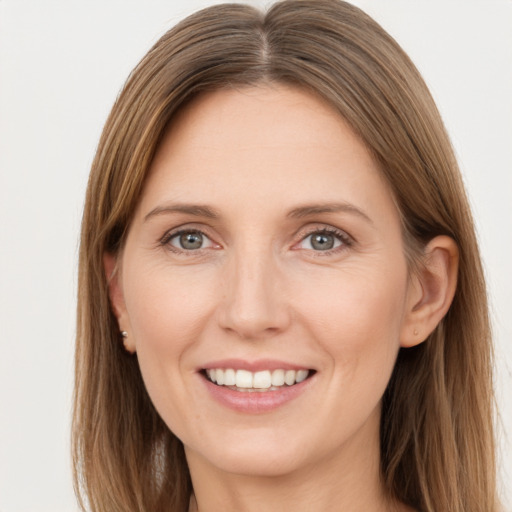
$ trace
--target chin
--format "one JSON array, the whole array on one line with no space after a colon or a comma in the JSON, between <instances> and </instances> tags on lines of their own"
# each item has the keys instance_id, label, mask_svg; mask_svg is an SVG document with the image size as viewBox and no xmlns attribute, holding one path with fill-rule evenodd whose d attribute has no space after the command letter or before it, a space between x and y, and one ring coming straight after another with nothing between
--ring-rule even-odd
<instances>
[{"instance_id":1,"label":"chin","mask_svg":"<svg viewBox=\"0 0 512 512\"><path fill-rule=\"evenodd\" d=\"M207 449L193 450L185 445L185 451L189 464L200 459L216 469L226 473L256 477L278 477L294 472L304 464L297 445L288 443L284 446L283 442L277 443L267 440L259 442L251 438L241 441L235 439L228 443L223 442L218 445L210 444Z\"/></svg>"},{"instance_id":2,"label":"chin","mask_svg":"<svg viewBox=\"0 0 512 512\"><path fill-rule=\"evenodd\" d=\"M200 459L220 471L233 474L255 477L275 477L284 476L295 472L315 462L320 453L311 446L309 448L303 440L285 439L280 436L261 436L261 440L257 440L254 435L243 436L239 435L230 436L230 441L210 442L207 448L195 450L185 447L188 463ZM307 457L310 450L312 457Z\"/></svg>"}]
</instances>

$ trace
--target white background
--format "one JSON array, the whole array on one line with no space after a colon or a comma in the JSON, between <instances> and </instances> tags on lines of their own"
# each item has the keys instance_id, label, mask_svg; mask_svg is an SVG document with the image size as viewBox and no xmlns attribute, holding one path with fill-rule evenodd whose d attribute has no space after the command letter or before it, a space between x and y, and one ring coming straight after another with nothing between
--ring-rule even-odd
<instances>
[{"instance_id":1,"label":"white background","mask_svg":"<svg viewBox=\"0 0 512 512\"><path fill-rule=\"evenodd\" d=\"M56 512L77 510L72 490L69 450L78 234L87 176L100 132L114 99L131 69L163 32L187 14L215 2L194 0L120 0L79 2L74 0L0 0L0 512ZM503 495L512 511L512 182L512 0L362 0L355 2L380 22L410 54L429 84L449 130L461 164L475 214L492 298L497 360L497 391L502 424L500 451ZM263 6L269 3L255 0L251 4Z\"/></svg>"}]
</instances>

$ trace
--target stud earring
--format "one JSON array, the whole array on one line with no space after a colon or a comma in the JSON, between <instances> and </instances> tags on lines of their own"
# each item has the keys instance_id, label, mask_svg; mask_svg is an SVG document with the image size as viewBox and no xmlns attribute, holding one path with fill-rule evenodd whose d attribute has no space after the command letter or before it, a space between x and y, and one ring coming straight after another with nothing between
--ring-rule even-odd
<instances>
[{"instance_id":1,"label":"stud earring","mask_svg":"<svg viewBox=\"0 0 512 512\"><path fill-rule=\"evenodd\" d=\"M128 353L133 354L135 353L135 350L133 348L129 347L127 341L128 337L128 333L125 331L121 331L121 335L123 339L123 344L124 348Z\"/></svg>"},{"instance_id":2,"label":"stud earring","mask_svg":"<svg viewBox=\"0 0 512 512\"><path fill-rule=\"evenodd\" d=\"M413 333L416 337L419 333L420 332L416 329L414 329Z\"/></svg>"}]
</instances>

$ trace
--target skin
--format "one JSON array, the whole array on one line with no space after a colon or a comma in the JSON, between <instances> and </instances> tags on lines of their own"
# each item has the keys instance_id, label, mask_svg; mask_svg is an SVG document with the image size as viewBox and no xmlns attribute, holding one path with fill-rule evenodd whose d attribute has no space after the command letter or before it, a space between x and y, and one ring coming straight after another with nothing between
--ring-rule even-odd
<instances>
[{"instance_id":1,"label":"skin","mask_svg":"<svg viewBox=\"0 0 512 512\"><path fill-rule=\"evenodd\" d=\"M422 343L448 309L455 287L457 252L452 240L438 236L425 250L428 262L421 274L410 276L405 258L400 220L389 189L373 159L346 123L319 99L298 89L275 85L239 90L224 90L204 95L187 107L173 123L159 147L121 256L105 255L106 271L114 276L110 283L110 296L121 330L127 331L126 349L136 352L147 389L163 420L184 443L195 492L190 508L201 512L234 510L355 511L408 510L404 506L387 500L379 476L379 431L380 403L400 347ZM316 370L302 394L271 412L252 414L233 410L213 400L198 369L225 357L245 360L274 359ZM181 247L179 236L171 237L178 228L204 233L201 249L187 250ZM323 252L312 245L311 235L325 230L335 249ZM305 206L344 205L337 211L294 211ZM207 206L216 216L206 215L204 210L172 211L177 205Z\"/></svg>"}]
</instances>

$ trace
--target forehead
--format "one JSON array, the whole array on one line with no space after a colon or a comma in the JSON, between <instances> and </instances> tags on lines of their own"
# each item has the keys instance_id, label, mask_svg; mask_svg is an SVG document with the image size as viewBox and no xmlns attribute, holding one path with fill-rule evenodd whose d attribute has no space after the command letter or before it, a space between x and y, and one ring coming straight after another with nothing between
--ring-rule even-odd
<instances>
[{"instance_id":1,"label":"forehead","mask_svg":"<svg viewBox=\"0 0 512 512\"><path fill-rule=\"evenodd\" d=\"M256 146L262 149L269 148L302 147L306 150L313 147L337 150L348 149L370 163L371 158L364 145L341 116L321 98L300 88L279 84L271 84L237 89L224 89L202 94L180 111L171 124L165 135L152 167L157 167L160 161L169 157L169 154L184 146L212 150L231 144L230 154L224 157L240 154L250 146Z\"/></svg>"},{"instance_id":2,"label":"forehead","mask_svg":"<svg viewBox=\"0 0 512 512\"><path fill-rule=\"evenodd\" d=\"M260 207L282 206L284 198L290 197L297 202L334 202L347 199L368 203L382 195L390 199L388 187L370 153L341 116L331 107L317 97L298 88L278 85L236 89L227 89L206 93L195 99L178 114L166 132L153 161L141 203L143 211L153 207L155 202L169 200L203 203L213 201L226 208L231 204L248 209L252 202Z\"/></svg>"}]
</instances>

